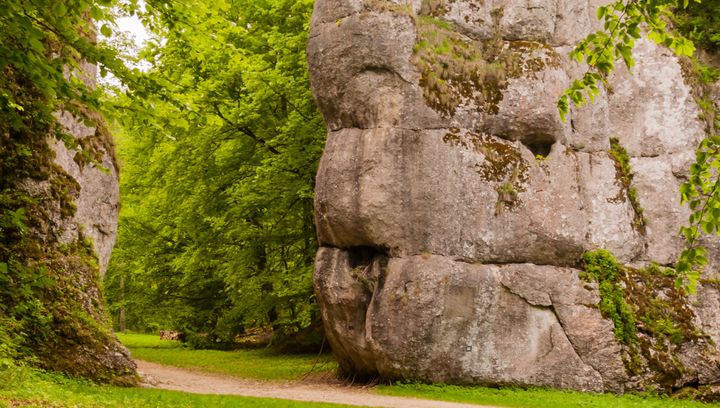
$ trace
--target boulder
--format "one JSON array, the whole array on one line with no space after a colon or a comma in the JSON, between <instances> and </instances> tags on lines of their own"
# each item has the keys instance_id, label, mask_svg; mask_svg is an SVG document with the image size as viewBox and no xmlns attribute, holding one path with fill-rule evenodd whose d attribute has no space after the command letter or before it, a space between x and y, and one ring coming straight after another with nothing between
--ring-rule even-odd
<instances>
[{"instance_id":1,"label":"boulder","mask_svg":"<svg viewBox=\"0 0 720 408\"><path fill-rule=\"evenodd\" d=\"M619 66L600 95L589 107L573 108L564 122L556 109L558 97L585 68L566 58L573 45L599 26L594 10L608 1L577 2L561 0L505 1L435 0L317 0L312 20L308 54L312 89L328 126L328 138L317 176L315 207L319 241L314 280L328 338L345 375L362 378L410 379L467 384L503 384L617 392L652 387L667 391L719 381L717 306L720 294L709 279L676 312L688 311L689 328L677 342L648 328L648 299L660 302L674 290L670 279L650 278L642 268L652 263L671 266L683 245L677 232L690 213L680 204L678 191L706 129L682 64L671 51L644 38L637 42L633 73ZM625 268L620 286L638 320L634 342L623 341L611 316L601 307L603 291L583 272L582 254L600 249L609 250Z\"/></svg>"}]
</instances>

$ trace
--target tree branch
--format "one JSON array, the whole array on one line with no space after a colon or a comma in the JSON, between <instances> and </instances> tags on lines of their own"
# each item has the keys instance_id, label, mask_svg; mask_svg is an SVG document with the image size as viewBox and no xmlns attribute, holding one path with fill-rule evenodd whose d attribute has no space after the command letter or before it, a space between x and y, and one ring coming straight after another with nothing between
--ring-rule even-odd
<instances>
[{"instance_id":1,"label":"tree branch","mask_svg":"<svg viewBox=\"0 0 720 408\"><path fill-rule=\"evenodd\" d=\"M252 139L252 140L268 149L272 153L276 155L281 153L272 146L268 145L266 141L258 137L251 129L246 126L239 125L231 121L224 116L219 108L218 104L213 104L214 109L216 113L225 123L241 132Z\"/></svg>"}]
</instances>

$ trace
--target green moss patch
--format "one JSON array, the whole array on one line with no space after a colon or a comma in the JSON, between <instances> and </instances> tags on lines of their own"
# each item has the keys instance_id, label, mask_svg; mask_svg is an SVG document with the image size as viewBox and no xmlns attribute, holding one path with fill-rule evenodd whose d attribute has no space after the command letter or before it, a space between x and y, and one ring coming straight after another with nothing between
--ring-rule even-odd
<instances>
[{"instance_id":1,"label":"green moss patch","mask_svg":"<svg viewBox=\"0 0 720 408\"><path fill-rule=\"evenodd\" d=\"M420 71L421 77L420 84L424 91L424 97L429 106L446 116L452 116L465 98L473 100L475 104L485 110L497 113L497 105L502 98L501 89L507 86L504 65L500 62L488 61L483 58L482 50L475 44L448 28L448 23L434 18L421 16L417 19L418 41L415 46L412 61Z\"/></svg>"},{"instance_id":2,"label":"green moss patch","mask_svg":"<svg viewBox=\"0 0 720 408\"><path fill-rule=\"evenodd\" d=\"M417 15L409 4L400 4L387 0L364 0L363 7L366 12L391 13L412 18L418 33L411 60L420 73L420 83L426 103L444 117L453 117L459 107L466 104L481 112L496 114L510 79L525 76L533 76L547 67L560 65L560 56L550 47L542 43L529 41L504 41L500 34L500 22L503 18L504 8L497 8L492 11L494 34L490 39L477 40L460 33L454 22L443 19L449 10L448 0L424 0Z\"/></svg>"},{"instance_id":3,"label":"green moss patch","mask_svg":"<svg viewBox=\"0 0 720 408\"><path fill-rule=\"evenodd\" d=\"M443 2L425 2L420 15L416 17L417 39L413 54L412 61L421 74L420 84L423 89L424 97L429 106L444 116L451 117L462 104L470 102L481 112L497 114L499 110L499 104L510 79L537 73L549 65L559 65L559 58L554 50L540 43L525 41L503 41L499 34L499 25L502 18L502 9L496 9L493 14L496 34L489 40L474 40L458 32L454 24L437 17L444 14Z\"/></svg>"},{"instance_id":4,"label":"green moss patch","mask_svg":"<svg viewBox=\"0 0 720 408\"><path fill-rule=\"evenodd\" d=\"M642 234L645 234L648 221L644 214L644 209L640 203L637 191L633 184L633 172L630 163L630 158L625 148L620 143L618 138L610 138L610 148L609 153L615 164L617 177L617 181L621 189L617 196L607 201L616 203L623 202L626 198L630 203L634 213L633 227Z\"/></svg>"},{"instance_id":5,"label":"green moss patch","mask_svg":"<svg viewBox=\"0 0 720 408\"><path fill-rule=\"evenodd\" d=\"M616 340L624 346L624 362L629 373L652 385L657 385L665 392L673 391L677 381L686 371L679 357L679 351L681 346L693 343L706 353L714 353L709 337L693 324L695 315L690 307L690 299L682 288L675 288L675 271L652 264L644 268L638 269L621 265L609 251L603 249L584 253L583 260L585 272L582 277L587 280L598 283L600 298L599 308L603 316L611 320L614 324Z\"/></svg>"}]
</instances>

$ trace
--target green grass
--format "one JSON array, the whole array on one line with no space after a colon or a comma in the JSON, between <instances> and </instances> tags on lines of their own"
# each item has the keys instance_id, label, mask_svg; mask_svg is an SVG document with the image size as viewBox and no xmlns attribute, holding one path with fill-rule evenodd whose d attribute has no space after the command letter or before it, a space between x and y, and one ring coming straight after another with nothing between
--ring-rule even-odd
<instances>
[{"instance_id":1,"label":"green grass","mask_svg":"<svg viewBox=\"0 0 720 408\"><path fill-rule=\"evenodd\" d=\"M566 407L619 408L704 408L720 406L685 400L666 398L647 394L618 396L611 394L595 394L544 389L533 389L466 387L443 385L408 384L397 384L390 386L380 386L375 391L380 394L490 405L502 407L527 408L562 408ZM130 334L119 334L120 339L132 352L134 357L159 363L246 378L271 380L275 379L290 380L297 379L309 371L317 357L308 355L301 356L283 355L267 350L222 351L192 350L185 347L179 342L159 340L158 335ZM330 357L322 357L323 371L335 369L336 365Z\"/></svg>"},{"instance_id":2,"label":"green grass","mask_svg":"<svg viewBox=\"0 0 720 408\"><path fill-rule=\"evenodd\" d=\"M407 384L398 384L390 386L379 386L377 392L384 395L403 396L457 402L494 405L503 407L526 408L552 408L575 407L610 408L701 408L718 407L719 405L640 394L628 394L621 396L610 394L598 394L542 389L467 387L444 385Z\"/></svg>"},{"instance_id":3,"label":"green grass","mask_svg":"<svg viewBox=\"0 0 720 408\"><path fill-rule=\"evenodd\" d=\"M145 408L160 407L186 408L197 407L229 408L234 407L293 408L320 407L343 407L343 405L289 401L290 400L266 399L234 396L202 395L152 389L111 387L96 385L86 381L68 378L57 374L50 374L22 367L0 368L0 407L81 407L141 407Z\"/></svg>"},{"instance_id":4,"label":"green grass","mask_svg":"<svg viewBox=\"0 0 720 408\"><path fill-rule=\"evenodd\" d=\"M234 396L201 395L155 389L125 388L98 385L85 381L42 372L28 368L11 366L0 370L0 407L30 406L45 407L171 407L175 408L196 407L265 407L272 408L337 407L341 405ZM397 384L390 386L380 386L375 390L378 394L521 408L552 408L575 407L610 408L704 408L720 406L648 395L631 395L593 394L542 389L529 389L466 387L443 385ZM120 334L120 338L132 351L134 355L142 355L147 360L172 365L226 374L243 378L292 380L300 377L311 368L317 356L294 356L280 355L267 350L225 351L190 350L178 342L159 340L158 336L137 334ZM323 356L326 365L331 358Z\"/></svg>"},{"instance_id":5,"label":"green grass","mask_svg":"<svg viewBox=\"0 0 720 408\"><path fill-rule=\"evenodd\" d=\"M0 407L18 405L63 407L122 407L131 406L154 407L270 407L339 407L339 405L231 396L200 395L153 389L125 388L95 385L88 382L23 368L14 370L18 375L8 375L13 369L0 371ZM378 394L519 408L557 408L570 407L615 408L697 408L720 407L718 405L647 395L631 395L593 394L543 389L530 389L467 387L443 385L398 384L390 386L380 386L375 390ZM187 349L181 342L160 340L157 335L134 334L130 333L117 335L137 358L159 363L246 378L268 380L296 380L311 370L316 363L317 355L281 355L268 350L216 351ZM313 372L334 370L336 366L331 357L323 356Z\"/></svg>"},{"instance_id":6,"label":"green grass","mask_svg":"<svg viewBox=\"0 0 720 408\"><path fill-rule=\"evenodd\" d=\"M171 366L198 369L209 372L231 375L236 377L260 380L298 380L308 373L330 372L336 369L337 365L331 356L327 355L318 356L312 355L281 354L269 349L242 350L234 351L202 350L193 350L176 341L160 340L157 335L153 335L130 333L119 333L118 337L130 350L134 358Z\"/></svg>"}]
</instances>

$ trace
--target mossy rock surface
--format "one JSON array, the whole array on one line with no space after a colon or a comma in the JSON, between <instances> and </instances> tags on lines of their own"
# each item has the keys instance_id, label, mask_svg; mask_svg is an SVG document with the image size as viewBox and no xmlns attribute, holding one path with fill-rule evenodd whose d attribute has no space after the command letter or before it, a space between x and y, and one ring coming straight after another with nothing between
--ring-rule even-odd
<instances>
[{"instance_id":1,"label":"mossy rock surface","mask_svg":"<svg viewBox=\"0 0 720 408\"><path fill-rule=\"evenodd\" d=\"M47 119L38 114L47 102L28 79L8 75L3 78L3 89L12 89L14 98L25 107L26 116L23 123L0 123L0 200L0 321L14 348L14 355L40 367L111 383L130 385L137 383L138 377L129 354L112 333L99 284L114 239L117 222L117 174L112 141L101 116L86 109L73 109L74 114L59 112Z\"/></svg>"}]
</instances>

